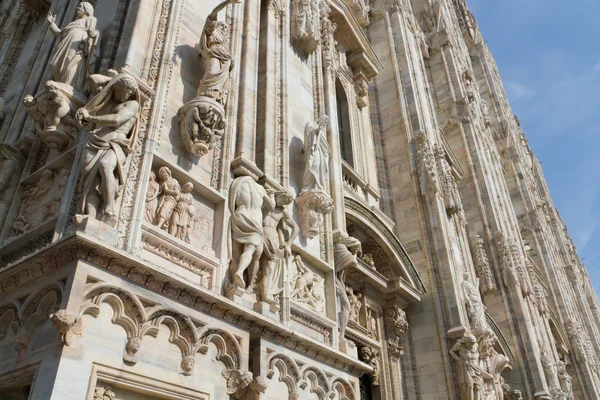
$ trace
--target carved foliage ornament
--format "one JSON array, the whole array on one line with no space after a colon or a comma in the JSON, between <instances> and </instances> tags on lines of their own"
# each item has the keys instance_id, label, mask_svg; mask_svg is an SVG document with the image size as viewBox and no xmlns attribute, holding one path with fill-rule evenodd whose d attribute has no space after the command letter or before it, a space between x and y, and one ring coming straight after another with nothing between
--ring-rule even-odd
<instances>
[{"instance_id":1,"label":"carved foliage ornament","mask_svg":"<svg viewBox=\"0 0 600 400\"><path fill-rule=\"evenodd\" d=\"M420 185L422 194L425 195L431 191L436 194L439 189L439 181L435 156L426 133L422 131L418 131L415 135L416 157L417 169L420 181Z\"/></svg>"},{"instance_id":2,"label":"carved foliage ornament","mask_svg":"<svg viewBox=\"0 0 600 400\"><path fill-rule=\"evenodd\" d=\"M489 261L484 246L484 241L482 237L476 234L471 240L471 250L477 276L480 282L480 290L484 293L497 290L497 288Z\"/></svg>"},{"instance_id":3,"label":"carved foliage ornament","mask_svg":"<svg viewBox=\"0 0 600 400\"><path fill-rule=\"evenodd\" d=\"M408 332L409 326L405 311L397 305L390 305L384 309L384 324L388 341L388 352L392 357L399 358L403 353L403 349L401 343L401 337Z\"/></svg>"}]
</instances>

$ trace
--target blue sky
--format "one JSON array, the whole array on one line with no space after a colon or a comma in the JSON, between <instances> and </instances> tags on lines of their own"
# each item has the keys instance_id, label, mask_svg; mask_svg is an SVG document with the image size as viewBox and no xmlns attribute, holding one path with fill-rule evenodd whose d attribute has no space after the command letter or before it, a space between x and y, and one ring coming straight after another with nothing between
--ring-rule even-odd
<instances>
[{"instance_id":1,"label":"blue sky","mask_svg":"<svg viewBox=\"0 0 600 400\"><path fill-rule=\"evenodd\" d=\"M497 62L513 111L519 118L531 147L541 162L555 204L567 226L595 287L596 293L600 295L600 194L600 37L598 33L598 18L600 14L600 0L466 0L477 20L480 28Z\"/></svg>"}]
</instances>

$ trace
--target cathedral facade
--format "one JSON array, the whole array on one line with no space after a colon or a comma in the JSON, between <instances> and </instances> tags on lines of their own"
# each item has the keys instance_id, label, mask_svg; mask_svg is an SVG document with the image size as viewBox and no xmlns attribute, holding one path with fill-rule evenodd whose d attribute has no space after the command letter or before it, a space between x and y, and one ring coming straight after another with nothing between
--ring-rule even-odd
<instances>
[{"instance_id":1,"label":"cathedral facade","mask_svg":"<svg viewBox=\"0 0 600 400\"><path fill-rule=\"evenodd\" d=\"M495 62L464 0L2 0L0 8L0 399L105 400L175 399L204 400L413 400L600 399L600 316L596 295L563 221L553 205L542 171L510 106Z\"/></svg>"}]
</instances>

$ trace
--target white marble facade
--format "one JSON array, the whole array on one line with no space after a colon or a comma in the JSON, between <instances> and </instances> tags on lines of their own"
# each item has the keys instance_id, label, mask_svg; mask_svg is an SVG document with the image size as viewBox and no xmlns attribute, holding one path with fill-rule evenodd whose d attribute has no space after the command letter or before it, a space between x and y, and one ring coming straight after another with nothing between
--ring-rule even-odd
<instances>
[{"instance_id":1,"label":"white marble facade","mask_svg":"<svg viewBox=\"0 0 600 400\"><path fill-rule=\"evenodd\" d=\"M541 168L507 102L496 64L463 0L140 0L3 0L0 13L0 399L78 399L101 400L175 399L245 400L594 399L600 398L600 317L596 295L546 187Z\"/></svg>"}]
</instances>

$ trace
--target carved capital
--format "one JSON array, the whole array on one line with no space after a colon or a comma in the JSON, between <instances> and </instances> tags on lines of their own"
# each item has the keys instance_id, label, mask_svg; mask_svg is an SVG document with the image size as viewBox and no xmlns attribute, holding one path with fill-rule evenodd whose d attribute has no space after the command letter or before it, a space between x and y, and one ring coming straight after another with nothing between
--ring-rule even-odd
<instances>
[{"instance_id":1,"label":"carved capital","mask_svg":"<svg viewBox=\"0 0 600 400\"><path fill-rule=\"evenodd\" d=\"M225 115L225 111L222 105L212 98L204 96L200 96L181 107L179 111L180 133L182 142L187 152L199 158L208 153L222 137L226 126Z\"/></svg>"},{"instance_id":2,"label":"carved capital","mask_svg":"<svg viewBox=\"0 0 600 400\"><path fill-rule=\"evenodd\" d=\"M329 195L324 190L315 190L302 193L294 200L299 214L299 222L301 234L305 237L311 239L317 236L323 224L323 216L329 214L333 211L333 201Z\"/></svg>"}]
</instances>

